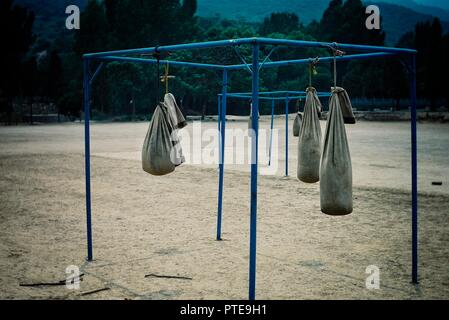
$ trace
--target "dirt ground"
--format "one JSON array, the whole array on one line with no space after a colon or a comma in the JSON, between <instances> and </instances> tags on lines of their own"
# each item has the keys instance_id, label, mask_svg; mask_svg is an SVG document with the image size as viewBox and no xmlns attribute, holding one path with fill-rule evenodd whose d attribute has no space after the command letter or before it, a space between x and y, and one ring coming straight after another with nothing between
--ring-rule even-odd
<instances>
[{"instance_id":1,"label":"dirt ground","mask_svg":"<svg viewBox=\"0 0 449 320\"><path fill-rule=\"evenodd\" d=\"M216 166L187 164L180 167L173 174L162 177L149 176L141 170L140 152L148 123L98 123L92 125L92 197L94 262L86 263L86 240L83 124L76 124L0 127L0 299L246 299L248 291L249 215L249 174L247 165L230 165L226 166L223 220L223 241L215 242L218 176ZM280 139L277 148L279 155L278 172L274 175L261 176L259 180L257 278L257 299L449 299L449 153L449 124L425 123L419 125L419 141L420 285L411 285L410 125L402 122L379 123L363 122L347 127L353 163L354 187L354 214L344 217L328 217L320 212L319 185L307 185L296 180L296 138L289 137L289 177L284 177L285 118L279 117L275 122ZM80 290L70 291L64 286L22 287L21 283L51 282L65 280L68 265L79 266L84 275ZM370 264L380 268L380 290L367 290L365 269ZM149 274L180 276L192 279L144 278ZM228 128L246 128L246 121L228 121ZM85 292L105 287L110 290L83 296ZM204 122L202 128L216 128L216 122ZM268 128L269 119L262 117L261 127ZM443 181L443 186L432 186L433 181ZM186 148L186 157L192 156Z\"/></svg>"}]
</instances>

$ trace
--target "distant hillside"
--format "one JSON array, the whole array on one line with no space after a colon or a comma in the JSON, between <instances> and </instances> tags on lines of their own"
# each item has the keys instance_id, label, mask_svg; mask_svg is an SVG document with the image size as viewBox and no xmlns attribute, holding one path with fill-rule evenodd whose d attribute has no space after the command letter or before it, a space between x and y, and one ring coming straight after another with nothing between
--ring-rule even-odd
<instances>
[{"instance_id":1,"label":"distant hillside","mask_svg":"<svg viewBox=\"0 0 449 320\"><path fill-rule=\"evenodd\" d=\"M294 12L300 17L300 21L306 24L314 20L320 20L324 11L328 6L330 0L210 0L198 0L198 15L205 17L221 16L221 18L240 19L252 22L261 21L272 12ZM444 30L449 32L449 11L440 8L449 9L449 1L445 0L383 0L379 2L370 0L368 1L380 6L385 30L387 34L387 41L389 45L395 44L403 34L413 29L417 22L432 20L434 16L438 16L442 21ZM59 35L63 34L65 26L64 22L66 17L65 10L66 6L73 4L79 5L82 10L89 0L16 0L15 3L23 5L33 10L36 14L35 32L40 36L38 46L45 47L45 43L52 40ZM440 6L441 8L426 5L424 3ZM66 33L69 38L74 33Z\"/></svg>"},{"instance_id":2,"label":"distant hillside","mask_svg":"<svg viewBox=\"0 0 449 320\"><path fill-rule=\"evenodd\" d=\"M405 8L411 9L419 13L426 14L438 17L442 20L449 20L449 1L445 0L440 2L437 0L420 0L422 1L416 0L382 0L380 1L368 1L373 3L382 2L407 7Z\"/></svg>"},{"instance_id":3,"label":"distant hillside","mask_svg":"<svg viewBox=\"0 0 449 320\"><path fill-rule=\"evenodd\" d=\"M225 1L221 0L198 0L198 15L203 16L214 16L218 15L223 18L238 19L242 19L248 21L260 21L272 12L279 12L284 11L297 13L303 23L308 23L314 20L320 20L330 1L328 0L229 0ZM373 1L365 2L378 5L381 9L381 15L383 19L383 27L387 34L386 44L392 45L396 43L405 32L412 31L417 22L432 20L434 16L438 16L442 21L443 27L445 31L449 31L449 22L444 21L449 19L449 11L434 7L419 4L412 0L382 0L382 2Z\"/></svg>"},{"instance_id":4,"label":"distant hillside","mask_svg":"<svg viewBox=\"0 0 449 320\"><path fill-rule=\"evenodd\" d=\"M381 11L381 15L383 20L383 28L385 29L387 36L386 40L387 44L394 45L400 38L403 34L414 29L414 26L419 22L430 21L434 19L434 16L417 12L399 5L390 4L384 3L377 3ZM449 21L442 21L442 26L444 31L447 32L449 31Z\"/></svg>"},{"instance_id":5,"label":"distant hillside","mask_svg":"<svg viewBox=\"0 0 449 320\"><path fill-rule=\"evenodd\" d=\"M224 18L241 19L249 21L259 21L272 12L279 12L286 11L298 14L302 22L306 23L320 19L324 11L328 6L330 0L229 0L225 1L221 0L198 0L198 16L212 16L219 15ZM419 13L428 14L438 17L443 20L449 20L449 1L443 0L440 2L446 4L439 7L431 6L422 4L425 2L418 3L414 0L382 0L380 1L367 1L375 4L380 3L387 3L404 6ZM438 0L429 0L434 1L438 2Z\"/></svg>"},{"instance_id":6,"label":"distant hillside","mask_svg":"<svg viewBox=\"0 0 449 320\"><path fill-rule=\"evenodd\" d=\"M198 0L198 9L197 14L200 16L213 16L218 15L223 18L238 19L242 19L248 21L260 21L272 12L283 12L287 11L297 13L303 23L308 23L315 19L319 21L324 11L328 6L330 0L225 0Z\"/></svg>"},{"instance_id":7,"label":"distant hillside","mask_svg":"<svg viewBox=\"0 0 449 320\"><path fill-rule=\"evenodd\" d=\"M449 2L446 0L414 0L418 3L423 5L427 5L437 7L439 7L449 11Z\"/></svg>"}]
</instances>

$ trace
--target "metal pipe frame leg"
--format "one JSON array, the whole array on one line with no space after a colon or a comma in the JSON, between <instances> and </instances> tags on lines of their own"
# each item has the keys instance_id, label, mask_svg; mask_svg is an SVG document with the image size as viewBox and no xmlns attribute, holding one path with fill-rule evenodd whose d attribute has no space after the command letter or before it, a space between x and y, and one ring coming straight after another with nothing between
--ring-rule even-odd
<instances>
[{"instance_id":1,"label":"metal pipe frame leg","mask_svg":"<svg viewBox=\"0 0 449 320\"><path fill-rule=\"evenodd\" d=\"M257 191L258 169L258 140L259 118L258 116L252 116L252 133L251 172L251 193L250 216L250 244L249 267L249 300L255 300L256 288L256 257L257 225ZM259 45L254 43L253 48L252 71L253 69L252 80L252 108L253 106L252 115L259 115Z\"/></svg>"},{"instance_id":2,"label":"metal pipe frame leg","mask_svg":"<svg viewBox=\"0 0 449 320\"><path fill-rule=\"evenodd\" d=\"M412 188L412 284L419 284L418 271L418 186L417 163L417 104L416 81L416 56L414 53L411 59L410 76L411 120L411 144Z\"/></svg>"},{"instance_id":3,"label":"metal pipe frame leg","mask_svg":"<svg viewBox=\"0 0 449 320\"><path fill-rule=\"evenodd\" d=\"M221 130L221 98L219 95L218 100L217 106L218 108L218 113L217 111L218 119L218 131L220 134ZM219 147L221 147L221 139L219 139Z\"/></svg>"},{"instance_id":4,"label":"metal pipe frame leg","mask_svg":"<svg viewBox=\"0 0 449 320\"><path fill-rule=\"evenodd\" d=\"M83 64L84 80L83 78L84 96L84 103L85 125L85 181L86 193L87 237L87 261L93 261L93 252L92 229L91 206L91 186L90 153L90 90L89 67L89 60L84 58Z\"/></svg>"},{"instance_id":5,"label":"metal pipe frame leg","mask_svg":"<svg viewBox=\"0 0 449 320\"><path fill-rule=\"evenodd\" d=\"M275 99L272 99L271 117L270 132L270 138L269 155L269 161L268 165L271 166L272 154L273 137L274 119Z\"/></svg>"},{"instance_id":6,"label":"metal pipe frame leg","mask_svg":"<svg viewBox=\"0 0 449 320\"><path fill-rule=\"evenodd\" d=\"M222 241L222 217L223 199L224 177L225 146L226 115L227 100L227 96L228 76L227 70L223 70L222 95L222 101L220 107L220 122L219 129L220 127L219 150L219 182L218 201L217 224L217 241Z\"/></svg>"},{"instance_id":7,"label":"metal pipe frame leg","mask_svg":"<svg viewBox=\"0 0 449 320\"><path fill-rule=\"evenodd\" d=\"M288 177L289 175L288 159L289 155L289 118L288 120L289 112L289 98L287 95L285 103L285 112L286 116L285 131L286 129L285 137L286 141L285 152L285 176Z\"/></svg>"}]
</instances>

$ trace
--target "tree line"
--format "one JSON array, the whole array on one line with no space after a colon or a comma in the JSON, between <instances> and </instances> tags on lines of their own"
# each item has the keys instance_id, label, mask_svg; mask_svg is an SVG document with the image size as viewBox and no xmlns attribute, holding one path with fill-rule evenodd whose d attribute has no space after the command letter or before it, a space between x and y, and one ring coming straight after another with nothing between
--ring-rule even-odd
<instances>
[{"instance_id":1,"label":"tree line","mask_svg":"<svg viewBox=\"0 0 449 320\"><path fill-rule=\"evenodd\" d=\"M10 119L16 101L32 101L38 97L42 100L56 103L59 113L75 118L80 116L82 108L82 53L194 42L258 36L300 40L314 40L345 43L360 43L381 46L385 44L385 33L381 30L367 30L365 26L366 14L362 0L332 0L320 20L304 25L299 16L293 13L273 13L259 23L253 23L216 18L201 18L196 16L197 0L118 0L90 1L81 16L81 29L64 35L64 39L52 39L45 48L36 45L36 37L33 33L34 14L27 9L14 4L14 0L0 0L0 32L6 46L0 53L1 74L0 87L0 112L5 119ZM105 67L93 86L92 99L93 116L98 119L134 115L146 117L153 111L157 98L157 71L154 66L112 62ZM399 47L416 48L419 52L417 58L418 96L427 100L430 107L434 109L449 102L448 90L449 52L449 34L444 34L439 20L417 24L414 31L405 34L398 43ZM400 59L342 62L338 66L338 84L347 88L352 97L393 99L399 109L401 100L408 97L408 74ZM194 115L216 114L217 94L221 89L221 75L213 71L190 69L170 66L170 72L177 77L170 82L170 90L177 97L186 113ZM308 66L290 66L276 69L264 69L261 75L261 90L303 90L308 86L309 80ZM170 59L220 64L237 64L242 62L232 47L171 53ZM330 55L329 49L297 49L279 47L271 56L272 60L296 59ZM319 91L329 91L333 83L332 67L328 64L319 64L312 83ZM246 70L231 73L230 91L249 91L251 87L251 74ZM236 114L249 114L248 108L241 108L241 103L230 101L229 112ZM249 48L242 46L238 53L248 61L252 58ZM267 55L271 48L262 46L262 54ZM269 107L264 105L261 112L267 112Z\"/></svg>"}]
</instances>

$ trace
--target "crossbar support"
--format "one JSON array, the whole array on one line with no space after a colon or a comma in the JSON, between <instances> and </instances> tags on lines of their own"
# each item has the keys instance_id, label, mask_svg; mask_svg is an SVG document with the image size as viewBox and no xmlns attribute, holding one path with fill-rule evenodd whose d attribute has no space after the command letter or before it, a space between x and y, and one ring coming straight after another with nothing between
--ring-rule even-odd
<instances>
[{"instance_id":1,"label":"crossbar support","mask_svg":"<svg viewBox=\"0 0 449 320\"><path fill-rule=\"evenodd\" d=\"M220 116L219 125L220 130L219 135L219 182L218 201L217 224L217 241L222 240L222 217L223 199L224 177L225 148L226 119L227 96L228 78L228 74L227 70L223 70L222 91L222 99L221 104L219 103Z\"/></svg>"},{"instance_id":2,"label":"crossbar support","mask_svg":"<svg viewBox=\"0 0 449 320\"><path fill-rule=\"evenodd\" d=\"M251 167L251 186L250 219L250 243L249 266L249 300L255 300L256 284L256 253L257 231L257 194L258 172L258 141L259 117L257 116L259 113L259 45L255 44L253 47L253 55L252 68L253 72L252 77L252 130L251 134L252 138Z\"/></svg>"},{"instance_id":3,"label":"crossbar support","mask_svg":"<svg viewBox=\"0 0 449 320\"><path fill-rule=\"evenodd\" d=\"M285 99L285 114L286 118L285 123L285 138L286 142L285 155L285 176L288 177L289 173L288 161L289 153L288 147L289 145L289 99L288 93Z\"/></svg>"},{"instance_id":4,"label":"crossbar support","mask_svg":"<svg viewBox=\"0 0 449 320\"><path fill-rule=\"evenodd\" d=\"M84 58L83 65L83 81L84 95L83 99L85 120L85 180L86 204L86 208L87 236L87 252L88 250L87 258L88 262L93 260L93 252L92 229L91 204L91 186L90 153L90 91L91 79L89 79L89 60Z\"/></svg>"},{"instance_id":5,"label":"crossbar support","mask_svg":"<svg viewBox=\"0 0 449 320\"><path fill-rule=\"evenodd\" d=\"M418 273L418 184L417 161L417 96L416 89L417 91L416 80L416 55L412 55L411 59L410 74L410 80L411 122L411 159L412 191L412 284L419 284Z\"/></svg>"}]
</instances>

